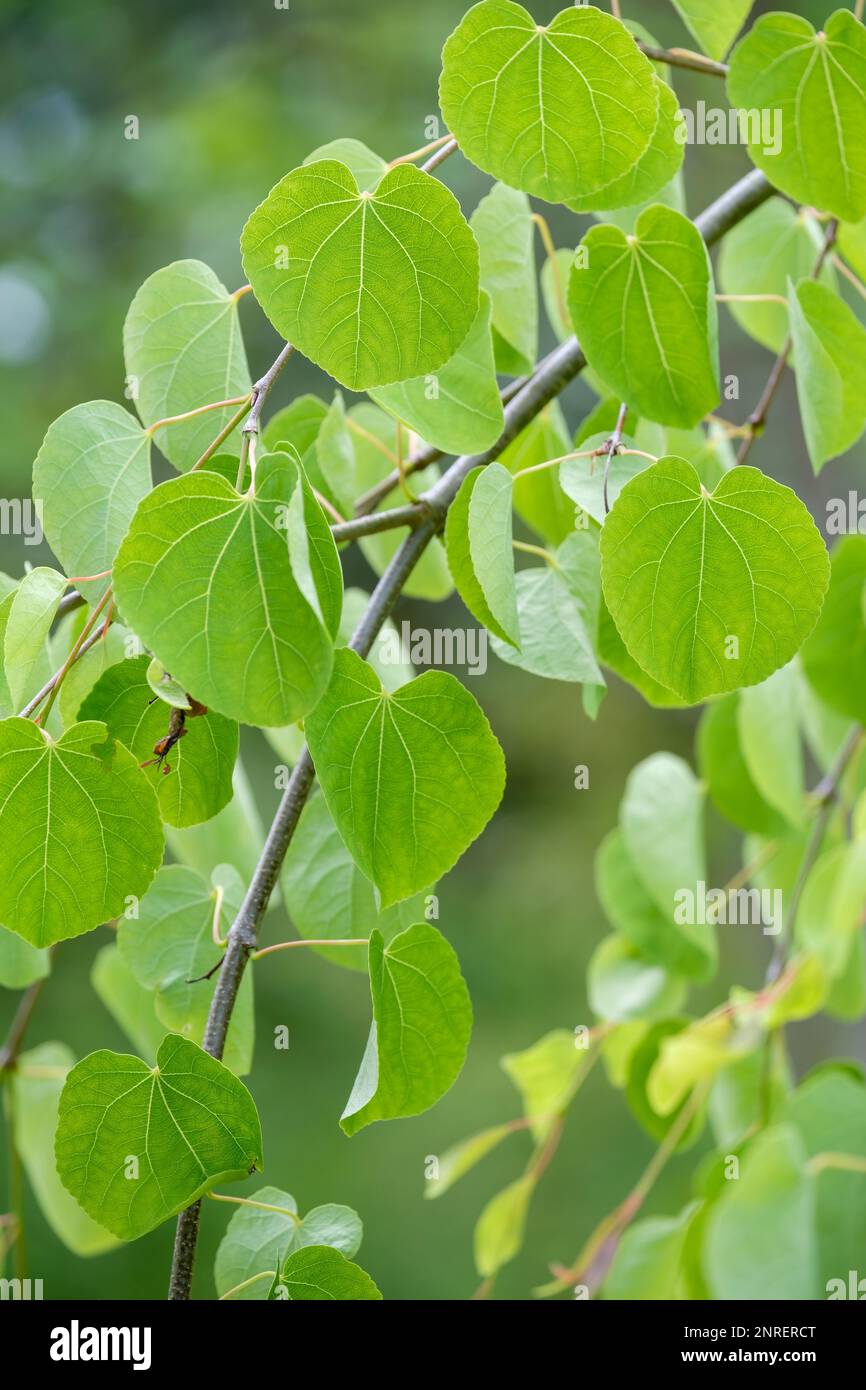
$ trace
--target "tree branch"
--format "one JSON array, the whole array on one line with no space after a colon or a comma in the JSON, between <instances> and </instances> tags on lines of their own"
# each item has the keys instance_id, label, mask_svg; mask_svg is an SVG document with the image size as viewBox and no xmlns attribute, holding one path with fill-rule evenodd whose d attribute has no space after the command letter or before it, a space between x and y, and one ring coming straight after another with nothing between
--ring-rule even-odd
<instances>
[{"instance_id":1,"label":"tree branch","mask_svg":"<svg viewBox=\"0 0 866 1390\"><path fill-rule=\"evenodd\" d=\"M459 457L410 510L417 522L382 574L348 646L365 658L418 560L444 520L448 507L470 471L497 459L510 442L581 372L587 361L574 336L555 348L519 388L505 409L505 427L498 441L484 453ZM316 773L307 747L303 748L276 813L240 912L230 929L204 1036L204 1051L221 1059L228 1027L247 960L257 943L258 929ZM759 171L753 171L723 194L695 220L708 246L713 244L772 194L772 187ZM200 1215L200 1201L179 1214L168 1297L171 1301L189 1299Z\"/></svg>"}]
</instances>

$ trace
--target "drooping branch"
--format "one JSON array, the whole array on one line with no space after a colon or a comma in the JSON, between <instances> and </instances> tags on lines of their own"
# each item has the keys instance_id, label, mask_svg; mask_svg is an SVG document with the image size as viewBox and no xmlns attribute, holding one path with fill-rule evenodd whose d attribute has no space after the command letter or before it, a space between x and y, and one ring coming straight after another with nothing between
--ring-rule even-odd
<instances>
[{"instance_id":1,"label":"drooping branch","mask_svg":"<svg viewBox=\"0 0 866 1390\"><path fill-rule=\"evenodd\" d=\"M378 582L349 646L366 658L375 639L401 593L407 579L444 520L448 508L466 476L476 467L494 461L521 431L583 370L587 359L573 336L549 353L505 407L505 427L498 441L484 453L459 457L413 507L417 524L394 555ZM276 813L239 914L229 930L226 947L210 1009L203 1045L210 1055L221 1058L237 994L250 953L257 945L258 929L316 774L308 749L303 748ZM753 171L724 193L695 220L707 244L712 245L773 193L772 187L759 171ZM200 1201L179 1214L168 1296L172 1300L187 1300L190 1294L200 1215Z\"/></svg>"}]
</instances>

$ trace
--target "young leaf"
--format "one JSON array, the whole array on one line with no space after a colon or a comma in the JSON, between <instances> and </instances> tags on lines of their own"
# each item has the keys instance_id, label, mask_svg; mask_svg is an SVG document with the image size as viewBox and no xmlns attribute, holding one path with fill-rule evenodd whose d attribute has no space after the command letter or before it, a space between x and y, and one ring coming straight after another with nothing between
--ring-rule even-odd
<instances>
[{"instance_id":1,"label":"young leaf","mask_svg":"<svg viewBox=\"0 0 866 1390\"><path fill-rule=\"evenodd\" d=\"M508 471L496 462L473 470L467 475L448 513L446 528L446 551L449 565L457 590L470 612L486 627L513 646L519 646L518 619L512 540L512 478Z\"/></svg>"},{"instance_id":2,"label":"young leaf","mask_svg":"<svg viewBox=\"0 0 866 1390\"><path fill-rule=\"evenodd\" d=\"M297 1301L326 1300L331 1301L362 1300L372 1301L381 1300L382 1295L372 1279L364 1270L350 1261L338 1250L325 1245L311 1245L289 1255L280 1271L271 1297Z\"/></svg>"},{"instance_id":3,"label":"young leaf","mask_svg":"<svg viewBox=\"0 0 866 1390\"><path fill-rule=\"evenodd\" d=\"M328 808L354 860L378 888L386 908L435 881L451 867L482 830L498 805L504 789L505 767L501 749L477 701L453 675L430 670L393 693L385 691L372 668L349 648L335 653L334 674L328 690L306 722L308 742Z\"/></svg>"},{"instance_id":4,"label":"young leaf","mask_svg":"<svg viewBox=\"0 0 866 1390\"><path fill-rule=\"evenodd\" d=\"M799 944L816 957L831 981L841 979L849 964L854 940L862 925L863 903L866 898L866 843L858 839L852 843L839 845L821 855L808 878L802 895L796 925L796 938Z\"/></svg>"},{"instance_id":5,"label":"young leaf","mask_svg":"<svg viewBox=\"0 0 866 1390\"><path fill-rule=\"evenodd\" d=\"M669 976L664 968L647 960L629 943L617 934L604 939L594 951L587 970L587 988L590 1006L599 1017L618 1023L647 1018L655 1018L675 1011L684 1003L685 983Z\"/></svg>"},{"instance_id":6,"label":"young leaf","mask_svg":"<svg viewBox=\"0 0 866 1390\"><path fill-rule=\"evenodd\" d=\"M75 1254L84 1257L100 1254L116 1245L116 1238L102 1226L93 1221L63 1186L56 1171L54 1150L58 1116L58 1105L65 1078L76 1059L64 1043L48 1042L21 1054L10 1078L14 1094L15 1146L40 1209L46 1221L65 1246Z\"/></svg>"},{"instance_id":7,"label":"young leaf","mask_svg":"<svg viewBox=\"0 0 866 1390\"><path fill-rule=\"evenodd\" d=\"M55 617L58 605L68 582L63 575L48 567L36 567L25 574L15 590L6 599L8 606L3 637L3 661L10 702L10 712L15 712L40 685L35 677L44 654L45 643Z\"/></svg>"},{"instance_id":8,"label":"young leaf","mask_svg":"<svg viewBox=\"0 0 866 1390\"><path fill-rule=\"evenodd\" d=\"M762 681L792 658L815 624L830 575L825 546L806 507L793 492L752 467L741 467L726 474L711 495L705 490L691 464L669 456L633 478L621 494L601 533L602 578L606 602L629 652L648 673L689 702Z\"/></svg>"},{"instance_id":9,"label":"young leaf","mask_svg":"<svg viewBox=\"0 0 866 1390\"><path fill-rule=\"evenodd\" d=\"M269 726L293 722L314 706L328 683L332 659L331 636L338 626L341 583L339 562L328 526L294 459L280 451L259 459L254 492L242 495L216 474L200 472L162 484L141 504L117 558L114 571L117 602L125 618L177 680L201 702L240 722ZM307 555L302 555L290 507L302 497L306 525L315 524ZM316 598L327 623L325 627L309 602Z\"/></svg>"},{"instance_id":10,"label":"young leaf","mask_svg":"<svg viewBox=\"0 0 866 1390\"><path fill-rule=\"evenodd\" d=\"M665 1042L688 1029L692 1020L680 1017L671 1017L652 1024L634 1048L629 1058L625 1091L628 1105L639 1122L655 1141L661 1143L677 1120L682 1108L682 1104L671 1113L662 1114L653 1107L648 1092L648 1084L660 1055L661 1049ZM702 1105L696 1111L676 1147L676 1152L684 1151L694 1143L702 1131L705 1121L705 1109Z\"/></svg>"},{"instance_id":11,"label":"young leaf","mask_svg":"<svg viewBox=\"0 0 866 1390\"><path fill-rule=\"evenodd\" d=\"M547 1137L558 1115L566 1109L574 1095L583 1073L587 1053L578 1044L577 1036L563 1029L556 1029L545 1035L530 1047L518 1053L507 1054L501 1060L502 1068L520 1093L525 1117L531 1122L530 1130L536 1144Z\"/></svg>"},{"instance_id":12,"label":"young leaf","mask_svg":"<svg viewBox=\"0 0 866 1390\"><path fill-rule=\"evenodd\" d=\"M387 170L387 164L385 160L360 141L350 137L341 137L318 147L308 155L304 161L304 166L327 160L336 160L349 168L355 177L360 192L373 191Z\"/></svg>"},{"instance_id":13,"label":"young leaf","mask_svg":"<svg viewBox=\"0 0 866 1390\"><path fill-rule=\"evenodd\" d=\"M508 1186L490 1200L479 1218L474 1235L474 1250L476 1267L482 1278L490 1278L518 1254L522 1245L529 1205L535 1186L535 1177L526 1174Z\"/></svg>"},{"instance_id":14,"label":"young leaf","mask_svg":"<svg viewBox=\"0 0 866 1390\"><path fill-rule=\"evenodd\" d=\"M561 489L582 511L586 513L600 526L604 525L609 507L613 506L624 486L635 476L646 469L651 461L634 453L613 454L606 471L604 456L566 459L559 465L559 476ZM602 447L611 432L594 434L575 442L575 451L580 452ZM624 435L621 440L627 451L634 447L632 439ZM605 472L607 472L607 507L605 503Z\"/></svg>"},{"instance_id":15,"label":"young leaf","mask_svg":"<svg viewBox=\"0 0 866 1390\"><path fill-rule=\"evenodd\" d=\"M798 210L781 198L771 198L730 231L722 242L718 267L720 290L729 295L774 295L788 297L788 280L797 283L811 275L824 239L824 228L807 208ZM773 302L734 302L726 305L734 319L750 336L777 355L789 337L789 317L786 305ZM821 269L821 281L831 289L835 289L838 278L828 257Z\"/></svg>"},{"instance_id":16,"label":"young leaf","mask_svg":"<svg viewBox=\"0 0 866 1390\"><path fill-rule=\"evenodd\" d=\"M573 533L575 521L574 507L560 487L557 468L553 467L526 474L516 479L514 487L514 509L521 519L547 543L558 545ZM572 449L570 439L559 403L554 402L545 407L502 453L498 461L512 473L532 468L537 464L561 457Z\"/></svg>"},{"instance_id":17,"label":"young leaf","mask_svg":"<svg viewBox=\"0 0 866 1390\"><path fill-rule=\"evenodd\" d=\"M87 1213L121 1239L129 1241L147 1233L218 1184L244 1179L253 1168L262 1166L261 1128L253 1100L245 1086L225 1067L188 1040L169 1035L159 1047L156 1068L149 1068L138 1058L105 1050L93 1052L69 1071L60 1100L56 1145L57 1174Z\"/></svg>"},{"instance_id":18,"label":"young leaf","mask_svg":"<svg viewBox=\"0 0 866 1390\"><path fill-rule=\"evenodd\" d=\"M249 1200L262 1206L239 1206L233 1214L216 1254L214 1276L217 1294L219 1298L261 1272L278 1270L283 1262L296 1251L311 1246L330 1246L349 1259L355 1255L361 1244L363 1228L358 1214L347 1206L328 1204L311 1209L302 1219L297 1213L297 1205L293 1196L278 1188L266 1186L253 1193ZM269 1286L266 1278L234 1294L231 1301L262 1301L268 1298Z\"/></svg>"},{"instance_id":19,"label":"young leaf","mask_svg":"<svg viewBox=\"0 0 866 1390\"><path fill-rule=\"evenodd\" d=\"M47 950L36 948L16 933L0 926L0 987L13 990L23 989L37 980L45 978L50 974L50 958Z\"/></svg>"},{"instance_id":20,"label":"young leaf","mask_svg":"<svg viewBox=\"0 0 866 1390\"><path fill-rule=\"evenodd\" d=\"M375 889L354 863L329 813L323 796L314 796L305 807L284 860L281 880L286 908L293 924L302 937L314 939L367 939L376 928L387 945L397 933L424 916L425 894L417 894L380 912L377 906ZM367 970L367 954L363 949L315 947L316 952L333 963L351 969L363 971Z\"/></svg>"},{"instance_id":21,"label":"young leaf","mask_svg":"<svg viewBox=\"0 0 866 1390\"><path fill-rule=\"evenodd\" d=\"M146 655L113 665L100 677L80 707L79 718L104 721L112 735L128 749L140 764L149 761L153 764L143 770L157 794L162 818L172 825L187 826L211 819L232 797L232 770L238 753L238 723L212 711L189 719L184 725L184 735L169 753L165 765L154 761L154 746L166 736L169 718L168 707L161 699L153 703L152 687L147 678L149 659Z\"/></svg>"},{"instance_id":22,"label":"young leaf","mask_svg":"<svg viewBox=\"0 0 866 1390\"><path fill-rule=\"evenodd\" d=\"M849 307L829 288L809 280L789 289L791 331L795 349L797 391L803 428L813 469L818 474L826 461L847 451L860 437L866 427L866 399L862 388L866 376L866 331Z\"/></svg>"},{"instance_id":23,"label":"young leaf","mask_svg":"<svg viewBox=\"0 0 866 1390\"><path fill-rule=\"evenodd\" d=\"M691 1203L678 1217L650 1217L632 1224L624 1233L619 1243L608 1275L604 1283L604 1297L608 1300L626 1301L673 1300L681 1296L681 1266L684 1244L695 1208Z\"/></svg>"},{"instance_id":24,"label":"young leaf","mask_svg":"<svg viewBox=\"0 0 866 1390\"><path fill-rule=\"evenodd\" d=\"M468 159L501 181L552 202L567 202L604 187L627 172L647 148L656 123L659 95L651 66L620 22L592 6L565 9L547 26L537 25L529 13L511 0L483 0L467 13L444 47L439 100L444 119Z\"/></svg>"},{"instance_id":25,"label":"young leaf","mask_svg":"<svg viewBox=\"0 0 866 1390\"><path fill-rule=\"evenodd\" d=\"M654 80L658 87L659 103L656 124L650 143L636 164L627 172L611 183L581 198L567 200L567 205L572 211L580 213L604 209L611 210L648 204L674 179L683 163L685 147L684 133L676 93L663 79L654 74Z\"/></svg>"},{"instance_id":26,"label":"young leaf","mask_svg":"<svg viewBox=\"0 0 866 1390\"><path fill-rule=\"evenodd\" d=\"M165 830L167 843L174 857L207 878L219 864L232 864L244 882L249 882L254 872L265 838L264 826L248 777L239 758L235 764L232 781L234 794L231 801L209 822L179 829L166 825ZM271 906L277 900L278 894L276 889L271 898Z\"/></svg>"},{"instance_id":27,"label":"young leaf","mask_svg":"<svg viewBox=\"0 0 866 1390\"><path fill-rule=\"evenodd\" d=\"M483 1131L453 1146L438 1158L437 1176L425 1181L424 1198L432 1200L444 1194L464 1175L474 1167L506 1137L515 1132L515 1124L506 1123Z\"/></svg>"},{"instance_id":28,"label":"young leaf","mask_svg":"<svg viewBox=\"0 0 866 1390\"><path fill-rule=\"evenodd\" d=\"M497 369L507 374L520 375L533 370L538 352L538 302L533 249L534 231L531 206L527 195L498 182L479 203L469 222L478 243L480 263L480 286L490 296Z\"/></svg>"},{"instance_id":29,"label":"young leaf","mask_svg":"<svg viewBox=\"0 0 866 1390\"><path fill-rule=\"evenodd\" d=\"M327 404L316 395L305 394L298 397L287 406L279 410L267 423L262 433L262 443L267 453L283 449L290 453L296 449L304 470L312 485L322 492L326 487L325 480L319 472L316 443L321 426L329 411Z\"/></svg>"},{"instance_id":30,"label":"young leaf","mask_svg":"<svg viewBox=\"0 0 866 1390\"><path fill-rule=\"evenodd\" d=\"M236 296L229 293L209 267L198 260L182 260L156 271L142 284L130 306L123 329L125 365L137 411L147 428L158 421L214 402L244 395L252 388L239 326ZM237 407L228 406L161 429L155 438L159 449L181 471L191 468L236 412ZM229 436L228 449L237 436Z\"/></svg>"},{"instance_id":31,"label":"young leaf","mask_svg":"<svg viewBox=\"0 0 866 1390\"><path fill-rule=\"evenodd\" d=\"M582 683L603 688L605 684L594 650L594 635L597 627L599 594L597 549L594 538L587 532L573 532L552 555L551 562L521 570L516 577L519 647L504 644L493 636L493 648L499 658L541 677Z\"/></svg>"},{"instance_id":32,"label":"young leaf","mask_svg":"<svg viewBox=\"0 0 866 1390\"><path fill-rule=\"evenodd\" d=\"M731 1017L725 1014L711 1014L661 1041L658 1058L653 1065L647 1080L647 1099L657 1114L668 1115L682 1104L697 1085L713 1080L719 1071L755 1050L762 1038L758 1028L737 1029Z\"/></svg>"},{"instance_id":33,"label":"young leaf","mask_svg":"<svg viewBox=\"0 0 866 1390\"><path fill-rule=\"evenodd\" d=\"M712 1298L807 1300L818 1297L815 1221L815 1184L806 1167L806 1152L799 1134L791 1125L777 1125L763 1131L753 1139L742 1159L739 1181L726 1183L708 1218L705 1235L703 1265Z\"/></svg>"},{"instance_id":34,"label":"young leaf","mask_svg":"<svg viewBox=\"0 0 866 1390\"><path fill-rule=\"evenodd\" d=\"M72 407L50 425L33 466L33 496L41 502L41 519L48 542L68 574L85 576L109 570L139 502L151 490L150 439L128 411L110 401L97 401ZM87 597L96 585L92 584L78 587Z\"/></svg>"},{"instance_id":35,"label":"young leaf","mask_svg":"<svg viewBox=\"0 0 866 1390\"><path fill-rule=\"evenodd\" d=\"M0 845L4 846L0 881L0 921L39 948L81 934L122 913L130 895L143 896L162 858L163 840L156 797L132 756L110 737L105 725L93 721L74 725L55 742L29 720L11 718L0 722Z\"/></svg>"},{"instance_id":36,"label":"young leaf","mask_svg":"<svg viewBox=\"0 0 866 1390\"><path fill-rule=\"evenodd\" d=\"M691 428L719 402L717 320L711 269L706 245L694 224L680 213L656 204L641 212L631 237L611 225L590 228L578 249L569 283L569 306L576 333L590 363L616 395L644 417L665 424Z\"/></svg>"},{"instance_id":37,"label":"young leaf","mask_svg":"<svg viewBox=\"0 0 866 1390\"><path fill-rule=\"evenodd\" d=\"M416 924L397 936L387 948L378 930L370 934L369 969L373 1010L373 1020L365 1054L340 1123L344 1132L351 1136L374 1121L416 1115L434 1105L451 1086L462 1068L472 1027L472 1007L454 950L438 930L427 924Z\"/></svg>"},{"instance_id":38,"label":"young leaf","mask_svg":"<svg viewBox=\"0 0 866 1390\"><path fill-rule=\"evenodd\" d=\"M489 296L482 292L476 318L467 336L454 354L437 373L390 386L373 389L369 393L373 401L400 420L421 438L448 454L479 453L491 446L502 433L504 422L503 409L496 378L490 322L491 307Z\"/></svg>"},{"instance_id":39,"label":"young leaf","mask_svg":"<svg viewBox=\"0 0 866 1390\"><path fill-rule=\"evenodd\" d=\"M673 4L704 53L714 60L722 60L744 24L753 5L753 0L727 0L722 6L715 0L673 0Z\"/></svg>"},{"instance_id":40,"label":"young leaf","mask_svg":"<svg viewBox=\"0 0 866 1390\"><path fill-rule=\"evenodd\" d=\"M810 684L830 708L860 722L866 721L866 634L862 598L866 581L866 536L848 535L839 541L832 551L830 584L818 622L802 650L803 668Z\"/></svg>"},{"instance_id":41,"label":"young leaf","mask_svg":"<svg viewBox=\"0 0 866 1390\"><path fill-rule=\"evenodd\" d=\"M353 172L339 161L327 160L293 170L277 184L246 222L241 240L244 268L258 301L279 333L342 384L356 391L437 371L453 355L471 327L478 308L478 259L476 243L453 194L438 180L405 163L387 171L373 193L359 191Z\"/></svg>"},{"instance_id":42,"label":"young leaf","mask_svg":"<svg viewBox=\"0 0 866 1390\"><path fill-rule=\"evenodd\" d=\"M598 850L595 863L596 890L605 912L612 925L645 959L662 967L672 975L682 974L691 978L707 974L707 966L704 942L695 943L674 923L672 907L662 911L644 882L637 866L630 854L621 830L615 829L606 836Z\"/></svg>"},{"instance_id":43,"label":"young leaf","mask_svg":"<svg viewBox=\"0 0 866 1390\"><path fill-rule=\"evenodd\" d=\"M749 156L777 187L796 201L829 212L846 221L858 221L866 212L866 31L850 10L840 9L830 16L819 34L805 17L785 12L762 15L732 53L726 87L732 107L751 113L780 113L776 140L767 142L765 131L750 121Z\"/></svg>"},{"instance_id":44,"label":"young leaf","mask_svg":"<svg viewBox=\"0 0 866 1390\"><path fill-rule=\"evenodd\" d=\"M209 882L189 868L178 865L163 866L140 903L137 919L122 919L118 931L118 947L122 959L142 986L155 992L154 1008L164 1030L170 1030L201 1044L217 978L201 979L220 957L214 941L214 924L224 939L243 902L244 885L234 867L224 864L215 869ZM223 1061L237 1076L251 1071L254 1033L252 972L245 972L232 1013Z\"/></svg>"}]
</instances>

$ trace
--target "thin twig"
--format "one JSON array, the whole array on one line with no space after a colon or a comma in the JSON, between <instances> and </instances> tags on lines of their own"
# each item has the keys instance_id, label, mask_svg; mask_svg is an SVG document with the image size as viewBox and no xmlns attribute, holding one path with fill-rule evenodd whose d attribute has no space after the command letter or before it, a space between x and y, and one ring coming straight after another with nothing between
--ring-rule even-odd
<instances>
[{"instance_id":1,"label":"thin twig","mask_svg":"<svg viewBox=\"0 0 866 1390\"><path fill-rule=\"evenodd\" d=\"M244 403L211 443L192 467L190 471L195 471L203 467L216 452L224 441L228 438L248 413L252 403L252 393Z\"/></svg>"},{"instance_id":2,"label":"thin twig","mask_svg":"<svg viewBox=\"0 0 866 1390\"><path fill-rule=\"evenodd\" d=\"M619 451L628 410L627 402L623 402L620 406L613 434L607 442L605 448L605 454L603 484L603 500L605 514L609 513L610 507L608 493L608 484L610 464L613 457Z\"/></svg>"},{"instance_id":3,"label":"thin twig","mask_svg":"<svg viewBox=\"0 0 866 1390\"><path fill-rule=\"evenodd\" d=\"M420 166L422 172L430 174L442 163L458 149L458 142L454 137L450 137L425 163Z\"/></svg>"},{"instance_id":4,"label":"thin twig","mask_svg":"<svg viewBox=\"0 0 866 1390\"><path fill-rule=\"evenodd\" d=\"M663 64L723 78L727 76L729 66L688 50L680 49L662 49L645 43L636 39L637 45L644 54L653 61Z\"/></svg>"}]
</instances>

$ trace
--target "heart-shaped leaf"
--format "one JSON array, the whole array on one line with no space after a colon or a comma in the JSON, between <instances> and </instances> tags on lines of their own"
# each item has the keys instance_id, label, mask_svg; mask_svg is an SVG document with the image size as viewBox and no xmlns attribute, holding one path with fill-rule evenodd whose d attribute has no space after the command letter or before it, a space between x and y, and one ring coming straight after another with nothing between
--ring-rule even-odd
<instances>
[{"instance_id":1,"label":"heart-shaped leaf","mask_svg":"<svg viewBox=\"0 0 866 1390\"><path fill-rule=\"evenodd\" d=\"M659 105L655 129L649 145L635 165L622 176L593 193L581 198L567 200L567 206L576 212L586 212L598 209L617 209L647 203L651 200L674 179L683 163L685 148L685 141L676 92L663 80L655 75L659 96Z\"/></svg>"},{"instance_id":2,"label":"heart-shaped leaf","mask_svg":"<svg viewBox=\"0 0 866 1390\"><path fill-rule=\"evenodd\" d=\"M819 34L803 16L787 13L763 14L731 55L727 86L730 102L749 120L749 155L777 188L799 202L827 211L846 221L856 222L866 214L866 29L849 10L840 9L830 16ZM774 122L768 133L763 116L771 113Z\"/></svg>"},{"instance_id":3,"label":"heart-shaped leaf","mask_svg":"<svg viewBox=\"0 0 866 1390\"><path fill-rule=\"evenodd\" d=\"M692 221L672 209L653 204L637 218L634 235L626 236L619 228L606 225L591 228L578 248L569 283L569 308L577 335L589 362L615 394L640 415L663 424L694 427L719 401L717 323L711 268L705 243Z\"/></svg>"},{"instance_id":4,"label":"heart-shaped leaf","mask_svg":"<svg viewBox=\"0 0 866 1390\"><path fill-rule=\"evenodd\" d=\"M360 1247L363 1229L359 1215L348 1206L328 1204L312 1209L301 1219L294 1196L278 1188L267 1186L254 1192L248 1200L255 1205L240 1206L233 1215L218 1249L214 1269L215 1285L219 1298L260 1274L274 1274L295 1251L311 1246L329 1246L350 1259ZM265 1277L232 1295L232 1301L262 1301L268 1298L269 1284Z\"/></svg>"},{"instance_id":5,"label":"heart-shaped leaf","mask_svg":"<svg viewBox=\"0 0 866 1390\"><path fill-rule=\"evenodd\" d=\"M274 1299L286 1299L292 1301L380 1301L382 1296L371 1277L357 1265L347 1259L339 1250L323 1245L315 1245L296 1251L289 1256L282 1267L270 1296Z\"/></svg>"},{"instance_id":6,"label":"heart-shaped leaf","mask_svg":"<svg viewBox=\"0 0 866 1390\"><path fill-rule=\"evenodd\" d=\"M626 173L647 149L656 123L659 93L651 66L621 22L591 5L565 9L548 25L538 25L522 6L507 0L484 0L470 9L444 46L439 100L444 119L468 159L503 182L554 203L589 195Z\"/></svg>"},{"instance_id":7,"label":"heart-shaped leaf","mask_svg":"<svg viewBox=\"0 0 866 1390\"><path fill-rule=\"evenodd\" d=\"M211 269L199 260L182 260L157 270L142 284L130 306L123 329L124 354L130 392L144 426L222 400L238 397L250 391L250 378L238 321L237 296L228 292ZM161 429L155 438L159 449L181 471L192 467L238 409L228 406ZM239 435L229 436L228 448Z\"/></svg>"},{"instance_id":8,"label":"heart-shaped leaf","mask_svg":"<svg viewBox=\"0 0 866 1390\"><path fill-rule=\"evenodd\" d=\"M86 932L124 912L130 896L143 896L163 856L163 837L155 794L130 753L110 737L105 725L94 721L72 725L56 742L27 719L11 718L0 722L0 844L3 848L0 875L0 921L39 948Z\"/></svg>"},{"instance_id":9,"label":"heart-shaped leaf","mask_svg":"<svg viewBox=\"0 0 866 1390\"><path fill-rule=\"evenodd\" d=\"M229 717L254 725L279 726L300 719L318 700L328 681L332 660L331 637L338 625L342 583L338 556L327 523L294 458L280 451L259 460L254 491L241 495L224 478L204 471L162 483L140 506L116 560L114 572L116 599L126 621L173 675L197 700Z\"/></svg>"},{"instance_id":10,"label":"heart-shaped leaf","mask_svg":"<svg viewBox=\"0 0 866 1390\"><path fill-rule=\"evenodd\" d=\"M147 677L149 657L143 656L111 665L99 679L80 707L79 719L103 720L112 735L133 753L139 763L151 762L145 773L156 791L163 820L175 826L186 826L205 821L216 815L232 797L232 771L238 753L238 723L212 711L186 718L184 734L160 765L153 756L156 744L166 736L170 717L169 708L163 700L153 701L152 689Z\"/></svg>"},{"instance_id":11,"label":"heart-shaped leaf","mask_svg":"<svg viewBox=\"0 0 866 1390\"><path fill-rule=\"evenodd\" d=\"M369 971L373 1010L373 1020L365 1054L340 1123L345 1134L353 1135L372 1122L419 1114L437 1102L452 1085L463 1065L472 1027L472 1006L455 951L437 929L425 923L415 925L400 934L386 947L379 931L372 932L369 945Z\"/></svg>"},{"instance_id":12,"label":"heart-shaped leaf","mask_svg":"<svg viewBox=\"0 0 866 1390\"><path fill-rule=\"evenodd\" d=\"M349 389L360 390L435 372L454 354L469 331L478 309L478 248L454 196L440 181L405 163L387 172L373 193L360 191L351 171L335 159L298 167L283 178L248 219L241 238L244 267L258 301L280 334Z\"/></svg>"},{"instance_id":13,"label":"heart-shaped leaf","mask_svg":"<svg viewBox=\"0 0 866 1390\"><path fill-rule=\"evenodd\" d=\"M384 908L422 889L448 871L485 826L499 804L504 789L505 771L502 751L474 697L453 675L431 670L390 694L384 689L372 668L347 647L336 652L332 682L305 724L309 746L329 811L356 863L378 887Z\"/></svg>"},{"instance_id":14,"label":"heart-shaped leaf","mask_svg":"<svg viewBox=\"0 0 866 1390\"><path fill-rule=\"evenodd\" d=\"M805 506L792 491L750 466L726 473L712 495L705 490L691 464L670 456L644 470L624 488L601 532L602 577L605 599L625 645L641 668L690 702L763 681L795 654L816 623L830 574L826 548Z\"/></svg>"},{"instance_id":15,"label":"heart-shaped leaf","mask_svg":"<svg viewBox=\"0 0 866 1390\"><path fill-rule=\"evenodd\" d=\"M151 1069L139 1057L102 1050L89 1054L68 1073L60 1100L56 1145L57 1170L61 1180L87 1213L121 1239L132 1240L150 1231L220 1183L241 1180L262 1164L262 1138L257 1110L248 1090L226 1067L188 1040L168 1035L159 1048L156 1067Z\"/></svg>"},{"instance_id":16,"label":"heart-shaped leaf","mask_svg":"<svg viewBox=\"0 0 866 1390\"><path fill-rule=\"evenodd\" d=\"M151 488L150 439L130 413L111 401L95 401L73 407L50 425L33 466L33 496L41 501L41 519L49 544L68 574L76 576L99 574L110 568L138 504ZM85 595L95 586L78 586Z\"/></svg>"}]
</instances>

